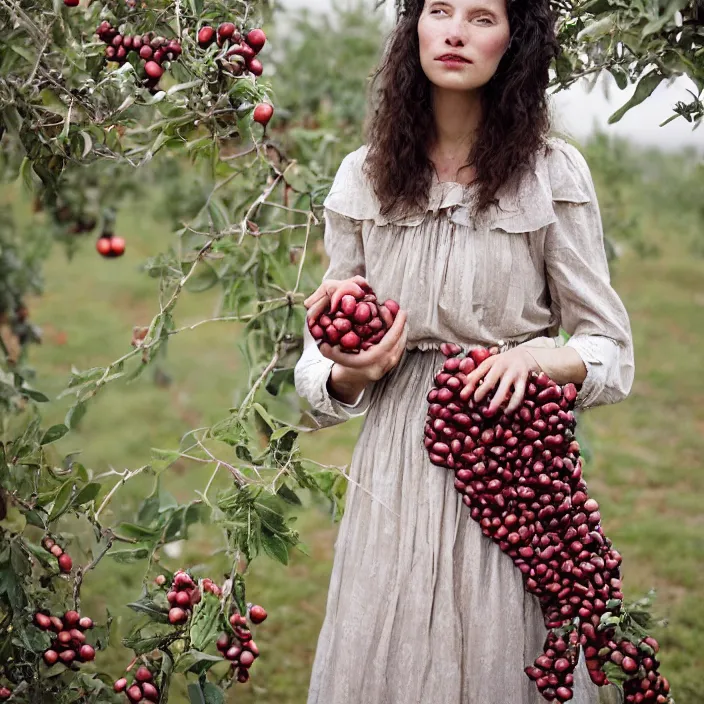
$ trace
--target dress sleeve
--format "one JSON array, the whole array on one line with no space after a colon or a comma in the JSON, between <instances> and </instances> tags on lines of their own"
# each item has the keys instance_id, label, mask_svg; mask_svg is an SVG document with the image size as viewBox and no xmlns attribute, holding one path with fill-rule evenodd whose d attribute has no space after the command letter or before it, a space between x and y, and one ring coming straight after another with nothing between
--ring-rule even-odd
<instances>
[{"instance_id":1,"label":"dress sleeve","mask_svg":"<svg viewBox=\"0 0 704 704\"><path fill-rule=\"evenodd\" d=\"M362 220L356 219L347 214L342 195L349 171L353 166L352 154L345 158L335 178L330 194L325 202L324 219L324 246L329 259L329 266L322 279L344 279L359 275L365 276L366 272L362 239ZM331 395L327 387L328 381L334 362L321 354L314 338L304 322L304 350L294 369L294 380L297 393L308 401L311 407L308 413L320 428L328 427L339 424L351 418L364 415L368 409L373 384L369 384L353 405L343 403Z\"/></svg>"},{"instance_id":2,"label":"dress sleeve","mask_svg":"<svg viewBox=\"0 0 704 704\"><path fill-rule=\"evenodd\" d=\"M578 351L587 369L587 375L576 400L577 407L584 408L615 403L628 396L634 380L634 353L630 321L622 301L612 286L604 244L603 228L595 189L587 162L578 150L564 142L554 153L551 167L556 221L548 227L545 243L546 271L553 312L563 329L571 336L566 345Z\"/></svg>"}]
</instances>

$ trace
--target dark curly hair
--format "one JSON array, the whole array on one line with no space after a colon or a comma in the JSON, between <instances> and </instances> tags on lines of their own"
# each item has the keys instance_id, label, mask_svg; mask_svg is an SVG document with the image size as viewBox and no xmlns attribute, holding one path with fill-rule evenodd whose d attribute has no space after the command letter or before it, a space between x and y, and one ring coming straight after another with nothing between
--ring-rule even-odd
<instances>
[{"instance_id":1,"label":"dark curly hair","mask_svg":"<svg viewBox=\"0 0 704 704\"><path fill-rule=\"evenodd\" d=\"M556 17L549 0L506 0L511 34L511 43L491 80L482 88L483 120L466 164L476 169L477 197L474 208L476 216L494 202L497 190L505 184L508 189L517 186L524 169L530 166L550 131L550 121L547 97L550 63L561 51L556 36ZM409 0L388 40L384 56L371 84L371 108L365 128L368 151L364 167L380 203L382 215L426 208L434 170L426 149L434 134L430 82L421 68L417 25L424 6L424 0Z\"/></svg>"}]
</instances>

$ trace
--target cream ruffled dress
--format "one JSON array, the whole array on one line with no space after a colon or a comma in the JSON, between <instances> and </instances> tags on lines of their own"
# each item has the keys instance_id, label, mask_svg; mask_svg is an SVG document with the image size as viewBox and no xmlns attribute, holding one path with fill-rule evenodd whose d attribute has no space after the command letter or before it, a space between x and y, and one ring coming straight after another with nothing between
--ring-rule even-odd
<instances>
[{"instance_id":1,"label":"cream ruffled dress","mask_svg":"<svg viewBox=\"0 0 704 704\"><path fill-rule=\"evenodd\" d=\"M576 402L582 408L618 402L629 394L635 372L629 316L610 282L599 209L589 167L577 148L553 137L515 194L498 193L498 203L476 223L469 212L475 188L434 179L427 211L395 219L380 217L378 202L362 170L366 146L346 156L325 202L325 248L331 262L324 278L342 279L363 274L381 301L392 297L408 312L408 345L399 365L377 383L370 384L354 405L344 405L329 395L326 384L333 363L322 356L306 327L304 352L295 369L296 390L311 404L310 414L321 428L367 414L352 457L346 507L336 542L325 620L320 633L307 704L539 704L545 701L523 671L541 652L546 632L537 598L524 592L521 575L507 555L482 534L453 486L453 473L430 464L423 442L428 392L444 357L439 350L441 342L509 348L521 344L561 346L560 326L571 336L567 343L579 352L589 370ZM583 660L576 670L574 704L596 704L601 691L589 680ZM613 687L601 688L602 699L613 700Z\"/></svg>"}]
</instances>

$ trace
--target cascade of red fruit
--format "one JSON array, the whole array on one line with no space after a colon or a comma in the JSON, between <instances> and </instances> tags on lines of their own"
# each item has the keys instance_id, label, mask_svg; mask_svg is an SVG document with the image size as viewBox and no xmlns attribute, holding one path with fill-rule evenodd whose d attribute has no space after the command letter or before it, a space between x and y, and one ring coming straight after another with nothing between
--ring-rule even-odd
<instances>
[{"instance_id":1,"label":"cascade of red fruit","mask_svg":"<svg viewBox=\"0 0 704 704\"><path fill-rule=\"evenodd\" d=\"M252 632L247 628L247 618L236 611L230 616L229 621L234 633L232 634L223 632L217 640L216 646L223 656L232 663L232 667L236 672L238 682L243 683L247 682L249 678L249 669L259 655L259 650L252 638ZM263 622L267 616L266 612L261 606L255 605L249 608L249 618L255 625Z\"/></svg>"},{"instance_id":2,"label":"cascade of red fruit","mask_svg":"<svg viewBox=\"0 0 704 704\"><path fill-rule=\"evenodd\" d=\"M393 323L399 310L399 304L390 299L379 305L376 296L370 286L362 284L363 295L358 298L350 294L343 296L340 302L340 309L333 313L330 309L322 312L315 320L308 320L309 331L316 340L326 342L332 346L339 345L342 351L354 354L367 350L374 345L379 343Z\"/></svg>"},{"instance_id":3,"label":"cascade of red fruit","mask_svg":"<svg viewBox=\"0 0 704 704\"><path fill-rule=\"evenodd\" d=\"M193 606L200 602L202 596L200 590L196 585L192 578L184 571L178 571L175 575L170 589L167 595L167 600L171 606L168 616L170 623L175 625L185 623L188 619Z\"/></svg>"},{"instance_id":4,"label":"cascade of red fruit","mask_svg":"<svg viewBox=\"0 0 704 704\"><path fill-rule=\"evenodd\" d=\"M578 390L572 383L561 387L543 373L531 375L522 405L512 414L488 412L493 392L478 404L471 398L466 402L459 397L469 374L492 353L484 348L475 348L462 358L460 346L445 342L440 349L447 358L427 398L429 404L424 441L431 463L454 471L455 487L484 534L498 544L523 574L525 589L539 599L548 632L543 652L526 671L546 700L569 701L573 695L573 673L583 647L589 675L597 686L609 683L603 666L610 663L618 668L627 704L670 703L668 681L658 673L657 642L639 629L625 626L620 573L621 557L602 530L598 503L589 497L583 478L579 444L575 440L576 421L573 411Z\"/></svg>"},{"instance_id":5,"label":"cascade of red fruit","mask_svg":"<svg viewBox=\"0 0 704 704\"><path fill-rule=\"evenodd\" d=\"M113 688L116 693L125 692L125 693L130 702L140 702L144 701L153 702L158 702L160 695L158 688L153 682L153 674L147 666L142 665L137 670L135 674L131 686L128 682L127 678L121 678L114 682Z\"/></svg>"},{"instance_id":6,"label":"cascade of red fruit","mask_svg":"<svg viewBox=\"0 0 704 704\"><path fill-rule=\"evenodd\" d=\"M56 633L49 648L43 654L44 661L50 666L60 661L66 665L76 662L91 662L95 656L95 649L91 645L86 643L85 631L93 628L93 621L88 617L81 617L77 611L67 611L62 618L52 616L46 610L35 613L34 620L35 624L41 629Z\"/></svg>"},{"instance_id":7,"label":"cascade of red fruit","mask_svg":"<svg viewBox=\"0 0 704 704\"><path fill-rule=\"evenodd\" d=\"M42 546L49 552L57 558L60 571L64 573L70 573L73 565L72 559L54 540L47 536L45 536L42 541Z\"/></svg>"}]
</instances>

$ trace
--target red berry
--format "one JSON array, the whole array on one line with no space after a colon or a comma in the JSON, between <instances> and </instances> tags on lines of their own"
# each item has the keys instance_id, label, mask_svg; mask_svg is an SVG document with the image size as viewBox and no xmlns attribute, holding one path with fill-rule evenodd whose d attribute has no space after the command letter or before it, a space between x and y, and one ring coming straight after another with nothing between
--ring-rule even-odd
<instances>
[{"instance_id":1,"label":"red berry","mask_svg":"<svg viewBox=\"0 0 704 704\"><path fill-rule=\"evenodd\" d=\"M137 702L141 701L142 697L142 692L141 688L137 685L133 685L127 689L126 693L128 698L133 702Z\"/></svg>"},{"instance_id":2,"label":"red berry","mask_svg":"<svg viewBox=\"0 0 704 704\"><path fill-rule=\"evenodd\" d=\"M88 662L93 660L95 656L95 651L93 647L89 644L85 644L80 647L79 654L80 658L85 662Z\"/></svg>"},{"instance_id":3,"label":"red berry","mask_svg":"<svg viewBox=\"0 0 704 704\"><path fill-rule=\"evenodd\" d=\"M263 30L257 28L252 30L247 34L246 39L247 43L258 53L262 49L266 42L266 36Z\"/></svg>"},{"instance_id":4,"label":"red berry","mask_svg":"<svg viewBox=\"0 0 704 704\"><path fill-rule=\"evenodd\" d=\"M253 663L255 658L253 654L249 651L245 651L240 654L239 659L240 664L244 667L250 667Z\"/></svg>"},{"instance_id":5,"label":"red berry","mask_svg":"<svg viewBox=\"0 0 704 704\"><path fill-rule=\"evenodd\" d=\"M191 577L185 571L180 571L175 574L173 582L173 586L177 589L185 587L193 587L194 583Z\"/></svg>"},{"instance_id":6,"label":"red berry","mask_svg":"<svg viewBox=\"0 0 704 704\"><path fill-rule=\"evenodd\" d=\"M66 626L72 627L79 623L80 615L74 610L68 610L64 615L63 619Z\"/></svg>"},{"instance_id":7,"label":"red berry","mask_svg":"<svg viewBox=\"0 0 704 704\"><path fill-rule=\"evenodd\" d=\"M44 614L37 612L34 617L35 622L37 626L45 630L50 628L52 623L50 617Z\"/></svg>"},{"instance_id":8,"label":"red berry","mask_svg":"<svg viewBox=\"0 0 704 704\"><path fill-rule=\"evenodd\" d=\"M146 682L142 684L142 691L145 699L153 702L157 702L159 698L159 694L157 689L152 683Z\"/></svg>"},{"instance_id":9,"label":"red berry","mask_svg":"<svg viewBox=\"0 0 704 704\"><path fill-rule=\"evenodd\" d=\"M266 127L274 113L274 107L266 103L261 103L254 108L253 115L253 120L258 123Z\"/></svg>"},{"instance_id":10,"label":"red berry","mask_svg":"<svg viewBox=\"0 0 704 704\"><path fill-rule=\"evenodd\" d=\"M164 70L156 61L146 61L144 68L146 75L150 78L156 79L160 78L163 74Z\"/></svg>"},{"instance_id":11,"label":"red berry","mask_svg":"<svg viewBox=\"0 0 704 704\"><path fill-rule=\"evenodd\" d=\"M166 577L163 575L159 575L155 578L155 582L158 586L162 586L164 585L166 581Z\"/></svg>"},{"instance_id":12,"label":"red berry","mask_svg":"<svg viewBox=\"0 0 704 704\"><path fill-rule=\"evenodd\" d=\"M50 548L50 550L51 554L58 558L62 555L64 551L63 550L59 545L55 544Z\"/></svg>"},{"instance_id":13,"label":"red berry","mask_svg":"<svg viewBox=\"0 0 704 704\"><path fill-rule=\"evenodd\" d=\"M231 646L225 653L225 658L231 661L235 661L241 656L242 652L241 648L237 646Z\"/></svg>"},{"instance_id":14,"label":"red berry","mask_svg":"<svg viewBox=\"0 0 704 704\"><path fill-rule=\"evenodd\" d=\"M190 605L194 606L200 602L202 597L200 589L196 588L191 591L190 598Z\"/></svg>"},{"instance_id":15,"label":"red berry","mask_svg":"<svg viewBox=\"0 0 704 704\"><path fill-rule=\"evenodd\" d=\"M105 257L110 256L111 248L111 237L101 236L96 243L96 249L101 255Z\"/></svg>"},{"instance_id":16,"label":"red berry","mask_svg":"<svg viewBox=\"0 0 704 704\"><path fill-rule=\"evenodd\" d=\"M267 617L267 613L264 608L258 605L255 605L251 607L249 615L250 620L255 624L262 623Z\"/></svg>"},{"instance_id":17,"label":"red berry","mask_svg":"<svg viewBox=\"0 0 704 704\"><path fill-rule=\"evenodd\" d=\"M58 633L63 630L63 621L59 618L55 616L51 616L50 619L51 625L51 629Z\"/></svg>"},{"instance_id":18,"label":"red berry","mask_svg":"<svg viewBox=\"0 0 704 704\"><path fill-rule=\"evenodd\" d=\"M70 664L75 659L76 655L75 650L69 649L71 650L66 650L62 651L59 655L59 659L65 664Z\"/></svg>"},{"instance_id":19,"label":"red berry","mask_svg":"<svg viewBox=\"0 0 704 704\"><path fill-rule=\"evenodd\" d=\"M55 650L49 649L43 653L43 658L47 665L52 665L56 663L58 659L58 654Z\"/></svg>"},{"instance_id":20,"label":"red berry","mask_svg":"<svg viewBox=\"0 0 704 704\"><path fill-rule=\"evenodd\" d=\"M226 633L222 633L219 637L216 643L217 649L224 652L229 648L230 644L230 636Z\"/></svg>"},{"instance_id":21,"label":"red berry","mask_svg":"<svg viewBox=\"0 0 704 704\"><path fill-rule=\"evenodd\" d=\"M178 624L183 622L187 620L187 613L182 609L178 607L173 607L169 612L168 617L171 624Z\"/></svg>"},{"instance_id":22,"label":"red berry","mask_svg":"<svg viewBox=\"0 0 704 704\"><path fill-rule=\"evenodd\" d=\"M238 682L242 683L246 683L249 679L249 673L247 669L245 668L239 668L237 672L237 678Z\"/></svg>"},{"instance_id":23,"label":"red berry","mask_svg":"<svg viewBox=\"0 0 704 704\"><path fill-rule=\"evenodd\" d=\"M79 5L79 0L64 0L64 4L68 7L75 7Z\"/></svg>"},{"instance_id":24,"label":"red berry","mask_svg":"<svg viewBox=\"0 0 704 704\"><path fill-rule=\"evenodd\" d=\"M236 30L236 26L230 22L225 22L219 26L217 31L218 37L222 40L228 39L232 37Z\"/></svg>"},{"instance_id":25,"label":"red berry","mask_svg":"<svg viewBox=\"0 0 704 704\"><path fill-rule=\"evenodd\" d=\"M93 622L91 618L87 617L82 617L79 621L79 627L83 630L91 629L93 626Z\"/></svg>"},{"instance_id":26,"label":"red berry","mask_svg":"<svg viewBox=\"0 0 704 704\"><path fill-rule=\"evenodd\" d=\"M152 58L154 52L152 48L148 44L143 44L140 49L139 52L140 57L146 61Z\"/></svg>"},{"instance_id":27,"label":"red berry","mask_svg":"<svg viewBox=\"0 0 704 704\"><path fill-rule=\"evenodd\" d=\"M200 47L206 49L214 40L215 36L215 32L213 28L209 26L203 26L199 31L197 36L197 40Z\"/></svg>"},{"instance_id":28,"label":"red berry","mask_svg":"<svg viewBox=\"0 0 704 704\"><path fill-rule=\"evenodd\" d=\"M127 686L127 679L125 678L121 678L116 681L115 682L113 688L115 692L119 693L125 690Z\"/></svg>"},{"instance_id":29,"label":"red berry","mask_svg":"<svg viewBox=\"0 0 704 704\"><path fill-rule=\"evenodd\" d=\"M173 606L176 605L177 598L179 593L174 590L172 590L168 592L166 597L169 604Z\"/></svg>"},{"instance_id":30,"label":"red berry","mask_svg":"<svg viewBox=\"0 0 704 704\"><path fill-rule=\"evenodd\" d=\"M55 544L54 540L48 537L45 537L42 542L42 546L48 551L50 551Z\"/></svg>"},{"instance_id":31,"label":"red berry","mask_svg":"<svg viewBox=\"0 0 704 704\"><path fill-rule=\"evenodd\" d=\"M72 564L72 559L66 552L58 558L58 562L60 570L65 573L69 573L71 571L73 563Z\"/></svg>"},{"instance_id":32,"label":"red berry","mask_svg":"<svg viewBox=\"0 0 704 704\"><path fill-rule=\"evenodd\" d=\"M86 636L79 630L73 627L70 631L71 638L74 644L79 645L85 642Z\"/></svg>"},{"instance_id":33,"label":"red berry","mask_svg":"<svg viewBox=\"0 0 704 704\"><path fill-rule=\"evenodd\" d=\"M6 687L0 687L0 700L6 700L10 698L12 694L11 690Z\"/></svg>"},{"instance_id":34,"label":"red berry","mask_svg":"<svg viewBox=\"0 0 704 704\"><path fill-rule=\"evenodd\" d=\"M72 639L71 635L69 631L61 631L57 636L57 641L62 645L66 646L70 644Z\"/></svg>"},{"instance_id":35,"label":"red berry","mask_svg":"<svg viewBox=\"0 0 704 704\"><path fill-rule=\"evenodd\" d=\"M257 76L261 76L263 73L263 65L258 59L254 58L249 61L247 65L249 70L253 75Z\"/></svg>"},{"instance_id":36,"label":"red berry","mask_svg":"<svg viewBox=\"0 0 704 704\"><path fill-rule=\"evenodd\" d=\"M190 594L186 590L176 593L176 599L175 601L178 606L182 607L186 607L190 606L191 600Z\"/></svg>"},{"instance_id":37,"label":"red berry","mask_svg":"<svg viewBox=\"0 0 704 704\"><path fill-rule=\"evenodd\" d=\"M145 682L150 681L154 678L151 672L147 667L142 665L138 669L135 674L135 679L140 682Z\"/></svg>"}]
</instances>

